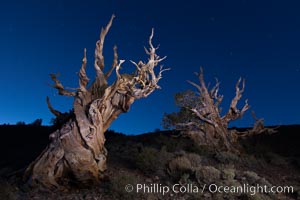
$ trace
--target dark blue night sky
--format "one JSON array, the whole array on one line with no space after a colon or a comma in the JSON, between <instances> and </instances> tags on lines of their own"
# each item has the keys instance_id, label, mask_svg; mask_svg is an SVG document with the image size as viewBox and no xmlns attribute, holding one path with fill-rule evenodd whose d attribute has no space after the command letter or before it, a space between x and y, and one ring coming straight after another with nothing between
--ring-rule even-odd
<instances>
[{"instance_id":1,"label":"dark blue night sky","mask_svg":"<svg viewBox=\"0 0 300 200\"><path fill-rule=\"evenodd\" d=\"M52 84L49 73L60 73L60 79L63 84L71 88L78 87L77 73L81 65L83 50L86 46L88 55L88 77L94 79L93 59L95 43L99 36L100 28L106 24L114 12L117 17L106 39L105 50L106 67L110 67L112 59L112 48L115 43L118 47L119 58L127 60L147 60L144 50L152 27L156 28L153 43L161 45L158 54L169 57L162 63L173 70L164 73L164 77L160 83L162 90L157 90L146 99L138 100L133 104L129 113L123 114L114 122L111 128L116 131L131 134L148 132L161 127L161 120L165 112L169 113L176 110L173 98L175 93L194 88L185 81L188 80L198 81L194 73L203 65L206 81L213 83L215 76L221 81L220 92L224 94L223 110L227 110L229 103L235 92L234 88L239 76L246 77L246 89L243 97L249 99L249 103L258 116L264 118L267 125L300 124L300 90L300 1L255 1L251 0L221 1L214 0L174 1L103 0L67 1L60 0L44 1L16 1L12 0L0 3L0 41L1 73L0 124L7 123L13 124L19 121L31 122L38 118L43 118L43 124L48 124L53 116L48 110L45 99L49 96L54 107L61 111L68 111L72 106L72 98L57 96L57 91L48 85ZM253 122L250 110L241 121L231 124L235 126L250 126ZM127 61L123 66L123 72L130 72L135 68Z\"/></svg>"}]
</instances>

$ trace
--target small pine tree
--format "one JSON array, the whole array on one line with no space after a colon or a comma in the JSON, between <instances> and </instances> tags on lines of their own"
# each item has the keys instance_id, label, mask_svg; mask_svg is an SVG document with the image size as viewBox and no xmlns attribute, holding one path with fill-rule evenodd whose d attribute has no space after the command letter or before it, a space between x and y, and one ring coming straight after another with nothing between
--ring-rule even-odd
<instances>
[{"instance_id":1,"label":"small pine tree","mask_svg":"<svg viewBox=\"0 0 300 200\"><path fill-rule=\"evenodd\" d=\"M36 126L41 126L42 124L42 120L43 119L39 118L35 120L29 125Z\"/></svg>"}]
</instances>

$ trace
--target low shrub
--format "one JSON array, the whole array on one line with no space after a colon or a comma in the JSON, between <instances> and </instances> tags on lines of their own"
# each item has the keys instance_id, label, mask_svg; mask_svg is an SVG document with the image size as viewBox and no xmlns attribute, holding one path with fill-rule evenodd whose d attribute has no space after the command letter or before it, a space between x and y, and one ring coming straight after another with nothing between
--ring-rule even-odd
<instances>
[{"instance_id":1,"label":"low shrub","mask_svg":"<svg viewBox=\"0 0 300 200\"><path fill-rule=\"evenodd\" d=\"M216 183L220 182L221 173L220 170L219 170L212 166L202 166L197 168L196 171L195 175L198 182L200 184L204 183L205 184Z\"/></svg>"},{"instance_id":2,"label":"low shrub","mask_svg":"<svg viewBox=\"0 0 300 200\"><path fill-rule=\"evenodd\" d=\"M235 164L240 162L240 157L237 155L231 152L223 151L224 152L220 152L215 155L215 159L221 163L224 164Z\"/></svg>"},{"instance_id":3,"label":"low shrub","mask_svg":"<svg viewBox=\"0 0 300 200\"><path fill-rule=\"evenodd\" d=\"M179 180L183 177L193 173L193 169L194 170L190 161L187 157L183 156L179 156L170 161L168 165L168 172L171 177L174 181L178 181Z\"/></svg>"}]
</instances>

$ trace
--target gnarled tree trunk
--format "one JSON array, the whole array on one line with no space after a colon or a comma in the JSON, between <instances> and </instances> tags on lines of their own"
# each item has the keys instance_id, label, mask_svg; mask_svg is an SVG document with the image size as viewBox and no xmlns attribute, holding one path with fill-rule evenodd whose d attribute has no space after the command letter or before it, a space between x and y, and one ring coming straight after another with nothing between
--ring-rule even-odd
<instances>
[{"instance_id":1,"label":"gnarled tree trunk","mask_svg":"<svg viewBox=\"0 0 300 200\"><path fill-rule=\"evenodd\" d=\"M25 181L32 186L42 186L48 188L58 188L73 181L80 185L84 185L94 183L98 183L101 179L106 168L106 162L107 152L104 146L105 140L104 134L111 124L120 114L128 111L135 99L146 97L159 87L157 83L162 77L162 72L169 69L161 69L156 75L154 68L165 58L160 58L156 53L156 48L152 46L153 29L149 39L150 49L145 51L149 56L148 62L145 63L141 61L137 63L130 61L135 65L137 69L133 75L123 74L118 73L124 60L118 60L117 48L114 46L114 59L111 68L104 74L104 67L103 46L105 37L111 27L114 17L113 15L106 27L101 30L100 38L96 43L94 67L97 75L93 83L87 88L89 80L86 74L86 66L87 62L85 49L79 76L79 88L74 91L66 90L58 79L56 75L51 74L51 77L55 84L54 86L58 91L60 95L70 96L74 96L74 115L64 125L49 136L51 142L35 161L30 164L24 175ZM47 98L48 107L53 114L59 117L63 114L54 109ZM114 70L116 71L116 79L110 86L108 83L108 78Z\"/></svg>"},{"instance_id":2,"label":"gnarled tree trunk","mask_svg":"<svg viewBox=\"0 0 300 200\"><path fill-rule=\"evenodd\" d=\"M169 125L174 126L185 134L193 139L197 143L212 146L217 150L220 149L224 149L236 152L238 149L237 139L240 138L263 133L275 133L274 129L264 127L263 119L257 119L253 112L253 116L256 121L253 128L243 132L233 129L229 129L229 123L242 117L247 110L249 109L248 100L245 101L245 105L240 109L236 107L243 94L245 86L245 80L239 79L235 87L236 93L231 102L228 112L222 116L220 105L223 99L223 95L218 95L220 83L217 79L216 85L209 90L205 82L202 68L200 68L200 73L197 74L200 84L189 81L189 83L196 87L198 94L190 91L180 95L177 100L179 105L184 109L179 113L173 113L165 116L165 122ZM180 118L185 118L183 122L175 122L174 124L175 119L180 121ZM186 115L190 115L190 116L186 120ZM242 87L240 86L242 81Z\"/></svg>"}]
</instances>

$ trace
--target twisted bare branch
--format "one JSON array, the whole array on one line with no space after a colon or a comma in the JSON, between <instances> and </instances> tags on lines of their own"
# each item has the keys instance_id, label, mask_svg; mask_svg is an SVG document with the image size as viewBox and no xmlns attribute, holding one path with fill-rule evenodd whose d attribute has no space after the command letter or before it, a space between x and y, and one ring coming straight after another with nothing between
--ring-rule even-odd
<instances>
[{"instance_id":1,"label":"twisted bare branch","mask_svg":"<svg viewBox=\"0 0 300 200\"><path fill-rule=\"evenodd\" d=\"M58 90L58 94L60 95L67 96L74 96L77 94L74 92L72 92L65 89L61 82L57 79L57 75L55 74L50 74L51 79L52 79L55 84L55 85L52 86L52 87L57 89Z\"/></svg>"},{"instance_id":2,"label":"twisted bare branch","mask_svg":"<svg viewBox=\"0 0 300 200\"><path fill-rule=\"evenodd\" d=\"M116 67L116 71L117 79L119 80L121 77L120 72L119 72L121 68L121 65L126 61L124 60L119 60L119 63Z\"/></svg>"},{"instance_id":3,"label":"twisted bare branch","mask_svg":"<svg viewBox=\"0 0 300 200\"><path fill-rule=\"evenodd\" d=\"M204 116L202 112L197 109L194 108L190 110L195 114L196 114L197 117L204 122L212 125L215 127L216 127L218 126L216 122L211 119L210 119L207 117L206 117L205 113Z\"/></svg>"},{"instance_id":4,"label":"twisted bare branch","mask_svg":"<svg viewBox=\"0 0 300 200\"><path fill-rule=\"evenodd\" d=\"M170 70L170 68L165 69L161 66L157 75L156 74L154 70L155 67L162 61L166 58L166 56L162 58L156 54L156 50L159 49L153 46L152 41L154 34L154 29L152 29L149 39L149 45L150 47L148 51L145 47L146 54L150 55L149 56L147 64L141 61L137 63L133 61L131 61L136 67L137 71L136 76L133 77L131 85L141 85L141 87L134 87L134 88L131 94L134 98L138 99L144 97L146 97L156 89L161 88L158 84L159 81L162 77L162 73L165 71Z\"/></svg>"},{"instance_id":5,"label":"twisted bare branch","mask_svg":"<svg viewBox=\"0 0 300 200\"><path fill-rule=\"evenodd\" d=\"M50 102L50 97L49 99L48 95L46 99L48 107L51 112L52 113L57 117L61 116L63 114L61 112L53 108Z\"/></svg>"},{"instance_id":6,"label":"twisted bare branch","mask_svg":"<svg viewBox=\"0 0 300 200\"><path fill-rule=\"evenodd\" d=\"M89 79L86 74L86 67L87 63L86 52L86 47L84 50L84 55L82 60L82 64L81 68L79 72L79 81L80 91L84 92L88 91L86 89L86 87L89 81Z\"/></svg>"},{"instance_id":7,"label":"twisted bare branch","mask_svg":"<svg viewBox=\"0 0 300 200\"><path fill-rule=\"evenodd\" d=\"M236 87L236 94L234 98L232 99L229 110L225 116L222 118L226 121L229 122L237 119L242 117L244 114L250 107L248 103L248 100L245 100L245 104L241 110L240 111L237 107L238 102L241 98L245 88L245 79L239 78L238 82L237 83L235 89ZM242 80L242 86L240 89L240 84Z\"/></svg>"},{"instance_id":8,"label":"twisted bare branch","mask_svg":"<svg viewBox=\"0 0 300 200\"><path fill-rule=\"evenodd\" d=\"M108 79L111 74L118 64L118 57L117 50L117 46L114 46L113 50L114 52L114 57L112 65L109 71L105 73L105 78Z\"/></svg>"},{"instance_id":9,"label":"twisted bare branch","mask_svg":"<svg viewBox=\"0 0 300 200\"><path fill-rule=\"evenodd\" d=\"M103 71L105 64L104 65L103 47L105 39L106 36L112 24L114 17L115 19L115 14L114 16L113 14L110 20L106 26L106 27L101 29L100 37L98 41L96 43L95 56L95 60L94 67L96 71L97 77L100 78L98 79L103 78Z\"/></svg>"}]
</instances>

